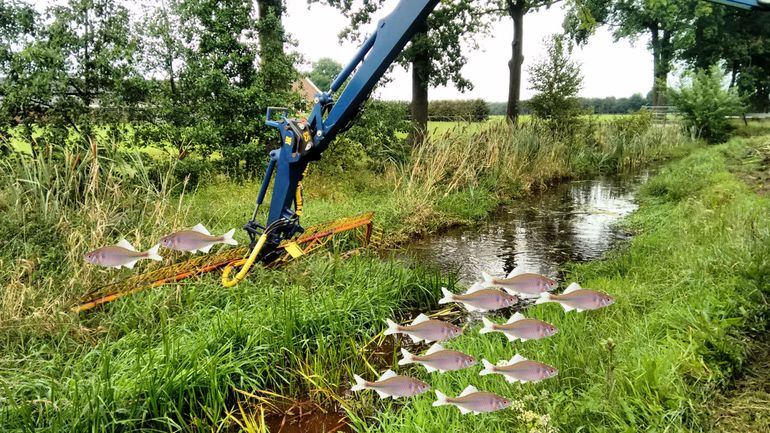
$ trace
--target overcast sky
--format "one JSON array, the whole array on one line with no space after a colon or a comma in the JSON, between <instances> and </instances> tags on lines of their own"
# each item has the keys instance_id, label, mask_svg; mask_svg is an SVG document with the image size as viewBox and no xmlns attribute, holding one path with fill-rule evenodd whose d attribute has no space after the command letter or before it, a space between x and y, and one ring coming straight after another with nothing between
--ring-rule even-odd
<instances>
[{"instance_id":1,"label":"overcast sky","mask_svg":"<svg viewBox=\"0 0 770 433\"><path fill-rule=\"evenodd\" d=\"M652 84L652 57L646 48L648 38L643 38L632 44L624 40L615 43L606 29L601 29L590 40L586 47L575 49L574 57L583 66L584 86L580 96L593 97L615 96L623 97L638 93L647 94ZM287 0L287 14L284 21L286 29L298 43L297 49L309 63L323 57L329 57L345 65L357 51L357 46L350 42L339 43L338 34L347 24L347 19L336 9L318 4L308 7L307 0ZM452 88L442 88L430 89L429 95L431 99L463 99L482 98L488 101L506 101L508 89L508 62L511 53L512 25L509 18L495 23L491 37L483 39L481 50L468 53L470 61L463 71L465 75L475 86L474 90L462 93ZM525 21L522 97L527 100L534 93L529 89L527 67L544 56L543 39L549 35L561 32L564 12L560 6L527 15ZM379 89L377 96L384 99L411 100L411 84L410 73L398 66L390 76L392 81ZM136 14L139 4L152 5L158 3L154 0L122 1ZM388 0L385 10L376 16L375 21L389 12L398 4L398 0ZM35 0L36 6L42 10L53 1ZM303 65L301 69L308 70L310 65Z\"/></svg>"},{"instance_id":2,"label":"overcast sky","mask_svg":"<svg viewBox=\"0 0 770 433\"><path fill-rule=\"evenodd\" d=\"M584 87L580 95L590 97L617 96L629 96L635 93L647 94L652 85L652 56L646 49L647 39L641 39L632 44L623 40L615 43L607 30L603 29L590 39L587 46L574 52L574 57L581 63L584 76ZM495 24L492 36L482 42L482 51L469 53L470 62L464 69L465 76L474 84L475 89L463 94L453 88L430 89L430 99L453 99L482 98L489 101L503 101L507 99L508 85L508 62L511 53L512 25L509 18ZM308 9L307 0L287 0L288 12L285 23L287 29L298 43L298 49L309 62L324 57L330 57L345 65L358 48L350 42L340 43L337 36L340 31L348 22L336 9L316 4ZM564 12L560 7L554 7L549 10L528 14L525 19L523 84L522 95L526 100L534 93L529 89L527 67L545 54L541 43L547 35L561 32ZM390 76L394 80L379 90L379 96L385 99L411 100L411 81L409 73L402 68L397 68ZM392 10L399 1L389 0L388 7Z\"/></svg>"}]
</instances>

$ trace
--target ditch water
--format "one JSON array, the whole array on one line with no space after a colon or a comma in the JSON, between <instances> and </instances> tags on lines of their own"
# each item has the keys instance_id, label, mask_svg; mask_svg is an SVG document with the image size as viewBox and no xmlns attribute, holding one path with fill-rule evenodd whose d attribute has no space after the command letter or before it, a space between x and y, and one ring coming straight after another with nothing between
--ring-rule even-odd
<instances>
[{"instance_id":1,"label":"ditch water","mask_svg":"<svg viewBox=\"0 0 770 433\"><path fill-rule=\"evenodd\" d=\"M636 209L635 196L641 185L650 177L650 170L638 173L563 183L541 193L519 200L494 212L487 221L477 225L454 228L407 244L404 249L407 260L433 266L446 272L456 272L462 284L468 286L481 279L482 270L494 276L504 276L517 266L524 271L557 277L560 267L567 262L582 262L599 259L620 240L628 239L629 234L616 226L618 220Z\"/></svg>"},{"instance_id":2,"label":"ditch water","mask_svg":"<svg viewBox=\"0 0 770 433\"><path fill-rule=\"evenodd\" d=\"M628 239L630 235L615 225L618 220L636 209L634 198L640 186L649 178L650 171L640 173L564 183L543 192L501 208L482 224L455 228L405 244L397 255L410 262L430 265L447 272L456 272L462 284L469 286L479 279L482 270L494 275L505 275L517 266L526 271L556 277L561 266L567 262L582 262L599 259L620 240ZM346 432L351 430L344 415L338 412L295 408L284 414L265 418L271 432L287 433ZM379 367L390 365L398 356L398 348L413 346L408 339L388 337L374 343L371 348L369 362ZM458 309L444 311L442 319L458 324L473 319Z\"/></svg>"}]
</instances>

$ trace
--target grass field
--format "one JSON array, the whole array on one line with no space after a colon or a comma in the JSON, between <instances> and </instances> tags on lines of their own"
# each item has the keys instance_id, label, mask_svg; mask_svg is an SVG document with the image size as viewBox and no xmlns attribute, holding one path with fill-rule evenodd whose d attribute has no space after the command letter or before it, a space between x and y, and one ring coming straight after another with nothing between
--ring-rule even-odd
<instances>
[{"instance_id":1,"label":"grass field","mask_svg":"<svg viewBox=\"0 0 770 433\"><path fill-rule=\"evenodd\" d=\"M69 303L97 284L114 279L116 274L83 265L82 252L125 236L146 246L163 233L202 222L214 232L241 225L251 210L258 185L220 179L183 194L163 176L159 184L133 159L101 149L99 154L63 161L72 171L58 171L43 162L23 170L7 165L0 195L2 253L0 257L0 426L11 431L223 430L244 422L243 418L260 417L259 405L270 413L300 399L328 408L343 408L359 431L512 431L559 428L571 432L580 424L608 431L660 426L667 420L682 428L703 426L702 403L741 366L746 333L764 309L755 286L765 276L762 245L766 228L758 217L768 206L725 170L726 162L765 138L757 137L696 153L655 179L646 190L641 211L627 224L640 234L631 247L605 262L571 268L571 277L619 296L618 306L594 314L565 316L553 306L540 307L532 313L556 322L564 332L550 342L526 344L521 353L558 364L563 374L555 381L515 391L523 399L519 410L465 420L446 407L429 412L430 396L419 397L405 405L384 403L367 394L347 395L351 373L372 377L398 358L394 347L375 357L368 348L388 317L407 318L414 311L434 308L441 285L454 286L454 277L404 265L366 254L344 260L330 251L300 260L283 272L255 269L246 281L230 291L221 288L216 274L132 296L80 317L63 311ZM526 126L515 134L499 125L473 132L445 133L412 154L409 163L375 173L363 168L350 175L312 172L306 181L306 225L373 209L391 239L400 240L453 223L476 221L503 201L530 193L562 178L616 171L691 152L695 147L673 129L637 129L632 125L602 127L598 147L549 138ZM454 346L498 360L511 349L499 338L462 338ZM430 380L437 388L455 393L463 380L479 379L459 374ZM487 377L479 383L504 392L505 388ZM607 338L613 339L613 365L609 365ZM740 281L743 291L728 291Z\"/></svg>"},{"instance_id":2,"label":"grass field","mask_svg":"<svg viewBox=\"0 0 770 433\"><path fill-rule=\"evenodd\" d=\"M493 361L508 359L515 353L556 366L560 372L558 378L538 384L510 385L499 377L478 377L478 369L430 377L432 386L454 396L469 384L516 399L514 410L474 417L463 416L454 408L432 408L433 396L419 396L399 410L374 415L369 431L396 432L547 431L700 431L710 429L707 405L742 367L750 351L749 336L766 331L770 309L768 302L770 277L770 200L756 195L747 185L730 173L730 164L750 147L770 146L767 136L702 150L664 169L643 188L640 209L624 223L638 235L629 246L611 255L609 260L569 267L568 279L614 295L618 303L604 310L582 314L566 314L554 303L530 308L527 315L555 324L562 331L550 339L512 344L498 334L479 336L477 325L466 328L465 335L448 346ZM416 368L409 371L424 379L426 375Z\"/></svg>"}]
</instances>

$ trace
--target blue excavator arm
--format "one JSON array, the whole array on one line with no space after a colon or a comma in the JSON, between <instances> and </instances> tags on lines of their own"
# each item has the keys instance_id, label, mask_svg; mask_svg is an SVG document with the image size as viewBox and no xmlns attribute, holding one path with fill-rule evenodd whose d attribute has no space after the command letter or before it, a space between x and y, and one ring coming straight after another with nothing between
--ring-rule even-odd
<instances>
[{"instance_id":1,"label":"blue excavator arm","mask_svg":"<svg viewBox=\"0 0 770 433\"><path fill-rule=\"evenodd\" d=\"M280 132L280 147L270 152L270 160L257 199L257 204L252 219L244 227L251 237L253 249L258 237L265 232L269 234L260 256L261 261L268 262L275 258L273 252L280 242L304 231L299 223L302 200L301 182L309 162L318 160L337 135L348 127L382 76L411 39L419 30L440 0L401 0L394 10L377 24L376 30L368 37L355 56L336 78L329 89L316 95L313 109L307 120L290 119L288 109L271 107L267 111L267 124ZM266 224L263 226L256 221L257 213L266 196L271 180L273 180L272 196ZM335 94L347 83L340 94Z\"/></svg>"},{"instance_id":2,"label":"blue excavator arm","mask_svg":"<svg viewBox=\"0 0 770 433\"><path fill-rule=\"evenodd\" d=\"M745 9L770 9L770 0L707 0L712 2L740 8Z\"/></svg>"},{"instance_id":3,"label":"blue excavator arm","mask_svg":"<svg viewBox=\"0 0 770 433\"><path fill-rule=\"evenodd\" d=\"M318 160L337 135L348 127L382 76L410 40L421 28L440 0L400 0L394 11L378 23L376 29L363 44L355 56L332 83L331 88L316 95L312 111L307 120L289 119L289 109L272 107L267 110L267 124L277 129L280 135L280 147L270 152L270 160L257 199L256 209L251 220L244 227L251 237L252 249L256 244L257 238L266 233L266 241L259 256L262 261L268 262L275 258L275 249L282 241L304 231L299 223L302 203L302 191L301 182L309 162ZM708 0L713 2L746 9L770 9L770 0ZM256 221L258 211L266 196L271 180L273 184L270 206L265 226ZM335 101L334 97L347 81L346 85Z\"/></svg>"}]
</instances>

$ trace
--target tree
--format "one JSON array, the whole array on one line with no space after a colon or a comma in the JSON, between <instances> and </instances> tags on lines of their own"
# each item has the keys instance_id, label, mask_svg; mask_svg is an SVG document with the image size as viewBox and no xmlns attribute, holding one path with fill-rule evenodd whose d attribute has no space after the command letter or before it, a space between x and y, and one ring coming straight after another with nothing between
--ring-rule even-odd
<instances>
[{"instance_id":1,"label":"tree","mask_svg":"<svg viewBox=\"0 0 770 433\"><path fill-rule=\"evenodd\" d=\"M266 89L270 89L283 94L289 91L297 75L294 69L295 56L286 54L284 46L288 41L282 22L282 16L285 11L284 0L257 0L258 18L256 29L258 36L260 66L259 70L260 80ZM250 14L244 18L252 19Z\"/></svg>"},{"instance_id":2,"label":"tree","mask_svg":"<svg viewBox=\"0 0 770 433\"><path fill-rule=\"evenodd\" d=\"M695 17L704 6L698 2L693 2L686 0L619 0L610 2L602 0L574 0L565 22L565 26L571 35L580 43L584 43L598 24L611 25L615 39L629 38L633 40L646 33L650 36L649 47L653 54L654 72L653 87L653 105L665 105L667 81L673 65L678 36L683 34L685 29L691 24Z\"/></svg>"},{"instance_id":3,"label":"tree","mask_svg":"<svg viewBox=\"0 0 770 433\"><path fill-rule=\"evenodd\" d=\"M9 64L4 86L6 93L3 103L3 115L14 117L24 124L34 121L51 125L46 132L51 134L46 141L60 144L66 142L69 135L65 125L86 138L90 136L92 123L123 117L123 111L116 109L136 101L135 84L139 78L135 73L133 56L137 41L128 31L128 11L113 0L70 0L67 4L51 6L47 11L49 24L45 27L41 22L36 25L34 39L11 44L20 47Z\"/></svg>"},{"instance_id":4,"label":"tree","mask_svg":"<svg viewBox=\"0 0 770 433\"><path fill-rule=\"evenodd\" d=\"M766 42L770 37L770 15L722 7L714 7L712 13L699 16L693 26L689 27L686 40L688 44L682 46L678 56L695 68L706 69L714 65L723 65L730 78L730 87L737 87L740 93L745 97L752 111L770 112L770 45Z\"/></svg>"},{"instance_id":5,"label":"tree","mask_svg":"<svg viewBox=\"0 0 770 433\"><path fill-rule=\"evenodd\" d=\"M265 108L271 105L291 105L299 99L287 89L268 87L275 79L291 84L297 72L292 67L281 62L267 64L271 71L266 72L256 67L259 54L265 49L257 44L257 30L259 23L254 20L254 6L250 0L173 0L167 5L163 4L145 17L143 25L146 31L144 50L146 72L159 78L152 82L153 91L147 115L138 129L141 143L171 142L176 146L181 158L194 148L206 156L216 151L221 152L228 167L239 173L241 160L246 162L244 173L251 175L257 173L263 164L265 146L275 140L276 134L264 124Z\"/></svg>"},{"instance_id":6,"label":"tree","mask_svg":"<svg viewBox=\"0 0 770 433\"><path fill-rule=\"evenodd\" d=\"M742 109L741 101L735 89L725 89L722 84L725 76L719 68L715 66L707 70L699 70L694 73L685 73L679 88L671 89L669 93L672 101L684 118L687 125L693 129L695 135L703 138L710 142L718 142L725 139L730 128L725 116L736 113Z\"/></svg>"},{"instance_id":7,"label":"tree","mask_svg":"<svg viewBox=\"0 0 770 433\"><path fill-rule=\"evenodd\" d=\"M27 111L24 103L27 99L23 92L18 92L17 84L21 82L24 72L21 68L24 63L22 53L25 48L30 44L35 34L39 18L33 7L27 3L15 2L0 3L0 103L0 130L19 124L25 125L27 134L31 136L31 114Z\"/></svg>"},{"instance_id":8,"label":"tree","mask_svg":"<svg viewBox=\"0 0 770 433\"><path fill-rule=\"evenodd\" d=\"M463 91L473 89L472 84L462 74L461 69L468 62L463 52L464 47L477 48L476 37L487 32L490 24L488 17L484 12L490 10L482 0L446 0L430 15L424 27L413 38L410 44L401 54L397 62L405 67L411 66L412 74L412 96L411 111L413 130L410 136L410 143L419 144L425 138L427 131L428 109L428 91L430 86L439 86L452 84L459 90ZM362 26L371 22L371 15L382 7L385 0L373 0L365 2L361 8L353 10L353 2L349 0L324 0L323 2L341 9L351 20L350 26L342 35L357 40Z\"/></svg>"},{"instance_id":9,"label":"tree","mask_svg":"<svg viewBox=\"0 0 770 433\"><path fill-rule=\"evenodd\" d=\"M320 90L325 91L329 90L333 81L343 69L343 65L328 57L324 57L313 63L312 69L308 76L308 77Z\"/></svg>"},{"instance_id":10,"label":"tree","mask_svg":"<svg viewBox=\"0 0 770 433\"><path fill-rule=\"evenodd\" d=\"M511 57L508 63L509 71L508 95L506 113L507 118L511 123L516 123L521 110L520 105L521 75L521 70L524 58L523 50L524 19L526 14L543 8L547 8L561 0L500 0L497 11L510 18L513 26L513 37L511 45Z\"/></svg>"},{"instance_id":11,"label":"tree","mask_svg":"<svg viewBox=\"0 0 770 433\"><path fill-rule=\"evenodd\" d=\"M545 44L548 57L528 68L531 76L531 88L539 92L529 100L529 106L536 117L544 119L560 128L564 127L580 113L580 105L577 95L582 86L582 77L579 65L570 59L572 48L564 36L556 34L546 39Z\"/></svg>"}]
</instances>

